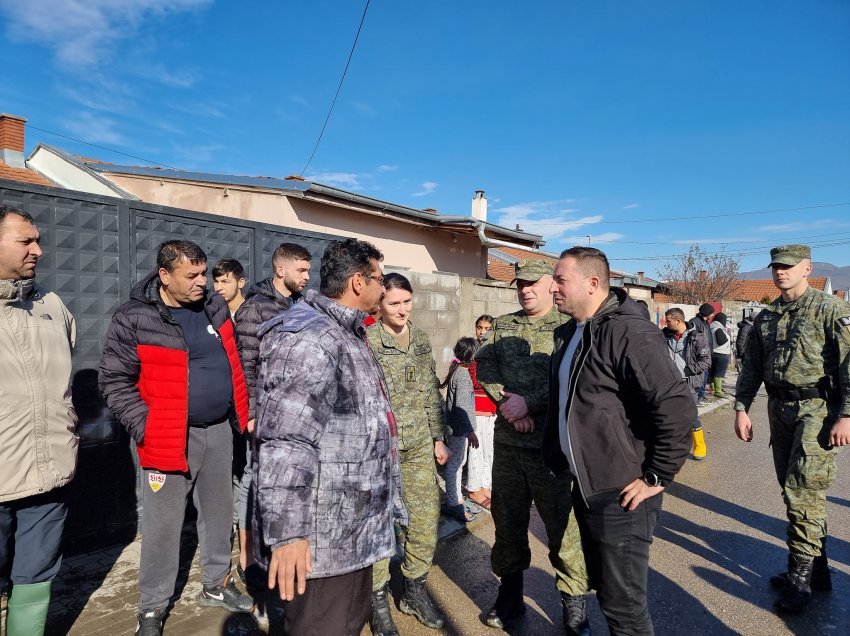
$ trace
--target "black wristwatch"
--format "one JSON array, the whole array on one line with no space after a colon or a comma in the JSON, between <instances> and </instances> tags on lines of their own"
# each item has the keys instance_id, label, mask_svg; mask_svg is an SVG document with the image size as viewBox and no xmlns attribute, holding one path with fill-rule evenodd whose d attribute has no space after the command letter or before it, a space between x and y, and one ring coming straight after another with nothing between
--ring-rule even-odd
<instances>
[{"instance_id":1,"label":"black wristwatch","mask_svg":"<svg viewBox=\"0 0 850 636\"><path fill-rule=\"evenodd\" d=\"M667 485L665 481L661 479L658 475L650 471L646 471L643 476L644 481L650 486L653 487L659 486L664 487Z\"/></svg>"}]
</instances>

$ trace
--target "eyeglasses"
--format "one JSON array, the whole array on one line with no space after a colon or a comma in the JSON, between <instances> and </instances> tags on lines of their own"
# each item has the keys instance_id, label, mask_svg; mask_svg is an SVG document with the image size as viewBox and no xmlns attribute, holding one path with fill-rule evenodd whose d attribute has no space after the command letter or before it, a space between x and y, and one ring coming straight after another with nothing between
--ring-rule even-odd
<instances>
[{"instance_id":1,"label":"eyeglasses","mask_svg":"<svg viewBox=\"0 0 850 636\"><path fill-rule=\"evenodd\" d=\"M385 277L383 275L379 276L371 275L363 275L364 278L371 279L376 281L380 284L378 285L383 285Z\"/></svg>"}]
</instances>

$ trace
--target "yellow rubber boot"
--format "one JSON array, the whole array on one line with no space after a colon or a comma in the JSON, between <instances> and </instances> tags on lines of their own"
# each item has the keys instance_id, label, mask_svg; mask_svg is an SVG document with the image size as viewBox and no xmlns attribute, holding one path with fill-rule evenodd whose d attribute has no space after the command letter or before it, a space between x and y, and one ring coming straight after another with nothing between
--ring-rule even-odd
<instances>
[{"instance_id":1,"label":"yellow rubber boot","mask_svg":"<svg viewBox=\"0 0 850 636\"><path fill-rule=\"evenodd\" d=\"M705 458L707 453L707 447L705 441L703 429L701 427L692 431L693 443L692 452L690 458L694 460L701 460Z\"/></svg>"}]
</instances>

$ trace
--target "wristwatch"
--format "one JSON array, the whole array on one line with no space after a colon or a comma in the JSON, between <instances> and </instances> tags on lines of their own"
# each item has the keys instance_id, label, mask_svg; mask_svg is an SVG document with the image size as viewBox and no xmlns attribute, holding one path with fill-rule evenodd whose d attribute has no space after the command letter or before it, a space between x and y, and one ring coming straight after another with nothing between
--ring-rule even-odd
<instances>
[{"instance_id":1,"label":"wristwatch","mask_svg":"<svg viewBox=\"0 0 850 636\"><path fill-rule=\"evenodd\" d=\"M662 480L659 476L654 473L650 471L646 471L643 476L644 481L650 486L653 487L659 486L663 487L667 486L666 481Z\"/></svg>"},{"instance_id":2,"label":"wristwatch","mask_svg":"<svg viewBox=\"0 0 850 636\"><path fill-rule=\"evenodd\" d=\"M441 441L440 442L446 443L446 436L440 436L432 439L435 442Z\"/></svg>"}]
</instances>

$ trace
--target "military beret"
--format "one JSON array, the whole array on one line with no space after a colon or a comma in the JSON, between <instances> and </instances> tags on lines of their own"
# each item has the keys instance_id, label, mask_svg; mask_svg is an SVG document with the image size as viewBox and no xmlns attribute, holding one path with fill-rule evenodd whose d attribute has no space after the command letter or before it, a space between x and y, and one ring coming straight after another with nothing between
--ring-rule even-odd
<instances>
[{"instance_id":1,"label":"military beret","mask_svg":"<svg viewBox=\"0 0 850 636\"><path fill-rule=\"evenodd\" d=\"M789 244L776 247L770 250L771 261L769 265L780 264L792 266L796 265L805 259L811 259L811 251L809 245L797 244Z\"/></svg>"},{"instance_id":2,"label":"military beret","mask_svg":"<svg viewBox=\"0 0 850 636\"><path fill-rule=\"evenodd\" d=\"M515 263L515 276L514 280L537 281L545 275L553 275L553 264L549 260L542 258L529 258L520 260Z\"/></svg>"}]
</instances>

